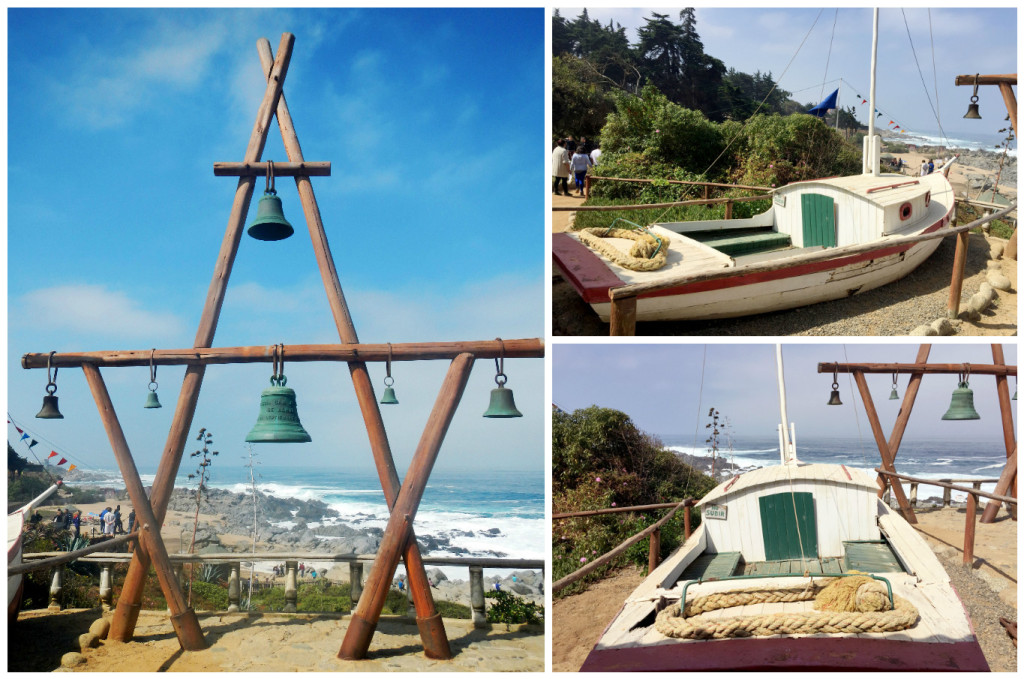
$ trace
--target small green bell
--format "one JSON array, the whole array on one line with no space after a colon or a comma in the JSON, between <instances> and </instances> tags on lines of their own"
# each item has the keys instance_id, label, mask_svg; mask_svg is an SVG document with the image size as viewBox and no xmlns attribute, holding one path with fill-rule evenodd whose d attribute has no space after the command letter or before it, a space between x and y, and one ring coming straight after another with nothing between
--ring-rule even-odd
<instances>
[{"instance_id":1,"label":"small green bell","mask_svg":"<svg viewBox=\"0 0 1024 679\"><path fill-rule=\"evenodd\" d=\"M284 375L271 377L271 387L263 390L257 422L246 437L246 442L311 442L311 437L302 426L297 413L296 398L294 390L285 386L287 380Z\"/></svg>"},{"instance_id":2,"label":"small green bell","mask_svg":"<svg viewBox=\"0 0 1024 679\"><path fill-rule=\"evenodd\" d=\"M396 397L393 387L393 379L389 376L385 378L385 383L386 387L383 395L380 401L381 404L397 404L399 403ZM389 378L392 382L388 382Z\"/></svg>"},{"instance_id":3,"label":"small green bell","mask_svg":"<svg viewBox=\"0 0 1024 679\"><path fill-rule=\"evenodd\" d=\"M898 400L899 398L898 393L896 388L894 387L891 392L889 398L889 400Z\"/></svg>"},{"instance_id":4,"label":"small green bell","mask_svg":"<svg viewBox=\"0 0 1024 679\"><path fill-rule=\"evenodd\" d=\"M144 408L149 409L157 408L161 408L162 406L159 401L158 397L155 391L150 391L147 396Z\"/></svg>"},{"instance_id":5,"label":"small green bell","mask_svg":"<svg viewBox=\"0 0 1024 679\"><path fill-rule=\"evenodd\" d=\"M258 204L257 216L248 229L248 234L255 239L266 241L276 241L290 237L294 232L293 228L283 215L282 203L274 189L268 189L261 198Z\"/></svg>"},{"instance_id":6,"label":"small green bell","mask_svg":"<svg viewBox=\"0 0 1024 679\"><path fill-rule=\"evenodd\" d=\"M961 381L958 386L953 392L950 407L941 419L946 420L979 420L980 416L975 409L973 401L973 390L970 389L967 381Z\"/></svg>"},{"instance_id":7,"label":"small green bell","mask_svg":"<svg viewBox=\"0 0 1024 679\"><path fill-rule=\"evenodd\" d=\"M499 386L491 391L490 403L488 408L482 416L489 418L503 418L522 417L522 413L515 406L512 390L505 388L503 383L499 383Z\"/></svg>"}]
</instances>

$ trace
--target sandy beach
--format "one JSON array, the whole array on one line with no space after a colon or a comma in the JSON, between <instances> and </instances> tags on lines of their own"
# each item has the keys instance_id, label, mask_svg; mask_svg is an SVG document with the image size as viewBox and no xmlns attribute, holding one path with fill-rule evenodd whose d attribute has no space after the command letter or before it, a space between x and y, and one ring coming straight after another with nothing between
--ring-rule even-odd
<instances>
[{"instance_id":1,"label":"sandy beach","mask_svg":"<svg viewBox=\"0 0 1024 679\"><path fill-rule=\"evenodd\" d=\"M976 524L975 561L970 567L962 565L965 510L961 508L921 508L917 510L917 529L940 558L970 616L988 663L993 671L1016 671L1016 649L997 620L1003 615L1016 622L1017 600L1017 525L1002 509L994 524ZM644 578L634 566L613 573L580 594L554 599L551 614L552 640L552 670L558 672L577 671L609 622L615 617L625 600Z\"/></svg>"}]
</instances>

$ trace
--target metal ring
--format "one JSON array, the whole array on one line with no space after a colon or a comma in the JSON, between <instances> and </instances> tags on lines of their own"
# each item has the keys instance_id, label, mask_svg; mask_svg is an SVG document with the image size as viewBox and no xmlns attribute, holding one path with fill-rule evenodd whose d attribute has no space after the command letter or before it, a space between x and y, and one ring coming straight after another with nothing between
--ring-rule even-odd
<instances>
[{"instance_id":1,"label":"metal ring","mask_svg":"<svg viewBox=\"0 0 1024 679\"><path fill-rule=\"evenodd\" d=\"M502 372L500 372L496 375L495 379L496 385L497 383L499 387L503 387L507 380L507 376Z\"/></svg>"},{"instance_id":2,"label":"metal ring","mask_svg":"<svg viewBox=\"0 0 1024 679\"><path fill-rule=\"evenodd\" d=\"M152 392L156 392L158 388L158 384L155 380L151 380L148 386L149 390Z\"/></svg>"},{"instance_id":3,"label":"metal ring","mask_svg":"<svg viewBox=\"0 0 1024 679\"><path fill-rule=\"evenodd\" d=\"M384 383L386 387L392 387L394 383L394 379L389 375L384 379Z\"/></svg>"},{"instance_id":4,"label":"metal ring","mask_svg":"<svg viewBox=\"0 0 1024 679\"><path fill-rule=\"evenodd\" d=\"M45 389L49 396L53 396L57 389L56 383L51 381L47 385Z\"/></svg>"}]
</instances>

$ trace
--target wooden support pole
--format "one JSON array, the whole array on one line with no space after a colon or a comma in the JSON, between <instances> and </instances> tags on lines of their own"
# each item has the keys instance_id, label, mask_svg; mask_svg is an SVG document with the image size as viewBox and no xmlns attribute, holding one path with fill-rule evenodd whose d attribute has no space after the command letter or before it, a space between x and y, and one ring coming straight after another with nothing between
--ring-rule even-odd
<instances>
[{"instance_id":1,"label":"wooden support pole","mask_svg":"<svg viewBox=\"0 0 1024 679\"><path fill-rule=\"evenodd\" d=\"M201 365L259 363L273 363L275 345L205 348L122 350L54 353L49 364L54 368L79 367L86 362L99 367L149 366L151 361L156 366L175 365ZM519 339L414 343L398 343L391 345L391 358L392 362L428 360L450 360L462 353L471 353L478 359L500 358L504 344L504 358L536 358L545 356L545 341L539 338ZM389 356L388 344L357 344L340 344L286 345L287 362L386 362ZM48 353L29 353L22 356L22 367L27 369L47 368Z\"/></svg>"},{"instance_id":2,"label":"wooden support pole","mask_svg":"<svg viewBox=\"0 0 1024 679\"><path fill-rule=\"evenodd\" d=\"M154 480L150 499L156 521L152 525L157 533L165 516L205 373L205 366L187 367L169 433ZM255 177L241 177L238 182L232 207L195 339L194 346L205 348L211 346L254 189ZM279 44L278 55L254 124L243 162L255 162L259 160L265 145L268 130L283 89L294 42L294 34L284 33ZM108 637L120 641L128 641L132 638L139 613L150 556L145 549L137 549L130 565L111 625Z\"/></svg>"},{"instance_id":3,"label":"wooden support pole","mask_svg":"<svg viewBox=\"0 0 1024 679\"><path fill-rule=\"evenodd\" d=\"M994 490L995 494L1004 496L1011 495L1016 496L1016 491L1015 487L1017 475L1017 451L1015 449L1003 470ZM993 498L986 506L982 519L982 523L989 523L993 521L1000 505L999 501ZM1016 505L1011 504L1007 506L1007 510L1013 520L1017 519ZM985 522L986 517L991 512L992 518Z\"/></svg>"},{"instance_id":4,"label":"wooden support pole","mask_svg":"<svg viewBox=\"0 0 1024 679\"><path fill-rule=\"evenodd\" d=\"M354 612L338 656L343 659L361 659L365 656L384 605L388 590L403 551L431 471L443 440L465 388L473 365L473 355L462 354L453 361L446 376L393 508L374 563L367 579L362 597Z\"/></svg>"},{"instance_id":5,"label":"wooden support pole","mask_svg":"<svg viewBox=\"0 0 1024 679\"><path fill-rule=\"evenodd\" d=\"M649 539L648 572L649 573L653 572L659 564L660 560L660 529L652 532Z\"/></svg>"},{"instance_id":6,"label":"wooden support pole","mask_svg":"<svg viewBox=\"0 0 1024 679\"><path fill-rule=\"evenodd\" d=\"M854 376L860 392L861 396L881 457L883 467L888 471L895 472L894 462L890 454L888 444L884 437L879 419L863 373L854 371ZM896 496L900 511L905 520L912 524L917 524L916 515L911 507L900 483L896 482L891 484L892 491Z\"/></svg>"},{"instance_id":7,"label":"wooden support pole","mask_svg":"<svg viewBox=\"0 0 1024 679\"><path fill-rule=\"evenodd\" d=\"M974 547L977 516L977 497L973 494L969 493L967 496L966 513L966 520L964 536L963 565L969 565L973 564L974 556Z\"/></svg>"},{"instance_id":8,"label":"wooden support pole","mask_svg":"<svg viewBox=\"0 0 1024 679\"><path fill-rule=\"evenodd\" d=\"M313 189L308 177L296 176L295 180L317 261L339 337L345 344L358 344L358 337L341 286ZM355 361L347 364L366 427L378 474L389 510L395 506L401 486L377 401L365 362ZM436 610L430 591L430 587L414 533L410 530L406 536L403 548L407 574L417 610L417 620L426 656L437 659L450 659L451 652L440 615ZM303 155L286 100L282 95L277 105L276 113L285 149L290 162L303 162ZM257 46L265 73L272 74L273 55L268 41L261 39Z\"/></svg>"},{"instance_id":9,"label":"wooden support pole","mask_svg":"<svg viewBox=\"0 0 1024 679\"><path fill-rule=\"evenodd\" d=\"M969 241L970 233L965 231L957 235L956 245L949 296L947 306L947 318L954 319L958 317Z\"/></svg>"},{"instance_id":10,"label":"wooden support pole","mask_svg":"<svg viewBox=\"0 0 1024 679\"><path fill-rule=\"evenodd\" d=\"M725 219L730 220L732 219L734 200L730 199L725 204Z\"/></svg>"},{"instance_id":11,"label":"wooden support pole","mask_svg":"<svg viewBox=\"0 0 1024 679\"><path fill-rule=\"evenodd\" d=\"M636 318L637 298L634 296L617 298L611 296L610 309L610 336L635 336L636 332Z\"/></svg>"},{"instance_id":12,"label":"wooden support pole","mask_svg":"<svg viewBox=\"0 0 1024 679\"><path fill-rule=\"evenodd\" d=\"M684 536L687 541L691 536L691 505L687 503L684 507Z\"/></svg>"},{"instance_id":13,"label":"wooden support pole","mask_svg":"<svg viewBox=\"0 0 1024 679\"><path fill-rule=\"evenodd\" d=\"M178 582L175 577L159 530L161 523L156 519L115 412L106 387L98 368L84 364L83 370L97 406L138 520L142 527L140 534L140 547L135 553L145 552L153 564L163 593L168 602L172 624L183 650L201 650L207 647L203 634L193 610L187 606Z\"/></svg>"},{"instance_id":14,"label":"wooden support pole","mask_svg":"<svg viewBox=\"0 0 1024 679\"><path fill-rule=\"evenodd\" d=\"M923 374L915 371L911 376L903 398L897 418L887 444L891 462L893 466L919 390ZM931 344L922 344L919 348L915 362L916 366L921 366L926 364L931 348Z\"/></svg>"},{"instance_id":15,"label":"wooden support pole","mask_svg":"<svg viewBox=\"0 0 1024 679\"><path fill-rule=\"evenodd\" d=\"M1017 131L1017 105L1016 98L1010 83L1006 81L1000 81L998 85L1010 118L1015 135Z\"/></svg>"},{"instance_id":16,"label":"wooden support pole","mask_svg":"<svg viewBox=\"0 0 1024 679\"><path fill-rule=\"evenodd\" d=\"M298 163L286 162L274 162L274 177L297 176L331 176L331 162L302 162ZM240 176L265 177L267 173L268 162L216 162L214 166L214 176Z\"/></svg>"},{"instance_id":17,"label":"wooden support pole","mask_svg":"<svg viewBox=\"0 0 1024 679\"><path fill-rule=\"evenodd\" d=\"M1000 411L1005 450L1008 459L1016 453L1016 441L1011 402L1007 379L1005 375L996 375L996 387ZM980 522L987 524L995 520L1000 504L991 502L986 505ZM991 348L994 365L1005 365L1005 359L1002 344L992 343ZM1016 498L1016 477L1014 473L1012 487L1003 490ZM1016 516L1015 510L1011 508L1010 512L1012 516Z\"/></svg>"}]
</instances>

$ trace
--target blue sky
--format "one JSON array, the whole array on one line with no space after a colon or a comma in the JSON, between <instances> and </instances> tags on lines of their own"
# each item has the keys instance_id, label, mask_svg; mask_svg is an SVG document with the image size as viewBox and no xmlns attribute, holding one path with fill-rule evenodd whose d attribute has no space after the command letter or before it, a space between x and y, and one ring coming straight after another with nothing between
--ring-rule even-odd
<instances>
[{"instance_id":1,"label":"blue sky","mask_svg":"<svg viewBox=\"0 0 1024 679\"><path fill-rule=\"evenodd\" d=\"M265 87L255 41L266 36L275 51L285 30L297 36L284 90L306 160L332 162L332 176L312 180L330 245L360 340L367 343L539 337L544 335L545 136L543 10L168 9L8 10L8 410L15 419L85 466L112 467L114 460L80 369L61 370L57 381L63 421L35 420L46 382L45 371L20 369L19 358L27 352L191 347L232 203L237 179L213 176L213 162L242 160ZM277 188L296 235L274 244L243 236L213 345L223 346L338 342L292 178L279 178ZM494 375L493 361L478 362L437 467L542 465L545 416L543 360L509 360L505 368L524 419L483 420ZM372 458L344 364L286 364L286 376L298 395L300 416L315 441L304 446L261 446L264 463L370 467ZM209 368L192 428L211 428L222 455L239 458L272 369L264 365ZM156 469L185 368L165 367L158 370L162 410L143 410L149 368L106 369L103 373L140 469ZM407 466L447 367L445 362L393 365L399 407L382 408L400 472ZM287 160L275 120L262 159ZM383 389L384 365L370 367L378 395ZM265 182L259 178L247 221L252 221Z\"/></svg>"},{"instance_id":2,"label":"blue sky","mask_svg":"<svg viewBox=\"0 0 1024 679\"><path fill-rule=\"evenodd\" d=\"M982 121L967 121L962 118L970 101L971 88L953 85L956 75L1017 73L1017 10L1012 6L1001 8L931 8L915 7L905 9L882 7L879 20L877 108L885 114L884 126L892 119L912 131L925 132L939 130L925 91L925 85L933 103L936 79L938 83L938 114L948 136L992 135L1005 125L1006 109L996 86L978 88ZM723 61L726 67L749 73L770 71L783 89L793 93L793 98L802 103L821 101L822 83L841 77L859 90L850 94L844 85L840 97L840 106L856 105L859 120L867 124L868 105L854 99L856 94L869 97L872 28L871 9L861 7L795 8L766 7L750 8L696 7L697 30L707 53ZM654 11L677 23L679 8L623 8L587 6L588 15L606 26L611 18L626 28L631 44L637 41L636 31ZM559 8L561 15L571 20L579 15L583 7ZM797 49L813 25L814 29L797 55ZM839 85L831 82L823 92L827 95Z\"/></svg>"},{"instance_id":3,"label":"blue sky","mask_svg":"<svg viewBox=\"0 0 1024 679\"><path fill-rule=\"evenodd\" d=\"M552 400L568 412L594 404L627 412L640 429L652 434L687 434L704 430L709 408L713 406L731 421L734 435L774 439L780 417L774 344L717 344L557 345L553 347ZM872 447L873 437L852 376L839 374L842 407L828 406L833 374L817 374L818 362L862 363L915 362L918 344L783 344L788 416L796 425L798 447L801 437L860 438ZM905 440L1002 440L994 377L977 375L969 379L980 421L941 421L958 381L955 375L925 375L905 435ZM986 344L933 344L928 362L992 364L991 348ZM892 374L867 375L868 384L886 436L891 432L901 401L888 401L892 385ZM1016 344L1004 344L1005 361L1010 365L1017 365ZM898 376L898 394L903 397L910 376ZM1015 384L1013 377L1008 381L1012 395ZM1016 417L1016 401L1010 401Z\"/></svg>"}]
</instances>

